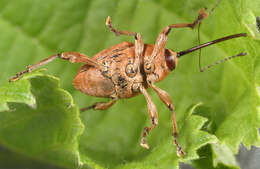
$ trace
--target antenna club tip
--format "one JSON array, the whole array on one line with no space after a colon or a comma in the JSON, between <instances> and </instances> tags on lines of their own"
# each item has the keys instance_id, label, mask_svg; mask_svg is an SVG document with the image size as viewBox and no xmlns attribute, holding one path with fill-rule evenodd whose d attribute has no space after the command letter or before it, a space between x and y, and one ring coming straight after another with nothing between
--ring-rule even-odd
<instances>
[{"instance_id":1,"label":"antenna club tip","mask_svg":"<svg viewBox=\"0 0 260 169\"><path fill-rule=\"evenodd\" d=\"M247 37L248 36L247 33L242 33L242 36Z\"/></svg>"},{"instance_id":2,"label":"antenna club tip","mask_svg":"<svg viewBox=\"0 0 260 169\"><path fill-rule=\"evenodd\" d=\"M247 52L243 52L239 54L237 55L239 56L243 56L247 55Z\"/></svg>"}]
</instances>

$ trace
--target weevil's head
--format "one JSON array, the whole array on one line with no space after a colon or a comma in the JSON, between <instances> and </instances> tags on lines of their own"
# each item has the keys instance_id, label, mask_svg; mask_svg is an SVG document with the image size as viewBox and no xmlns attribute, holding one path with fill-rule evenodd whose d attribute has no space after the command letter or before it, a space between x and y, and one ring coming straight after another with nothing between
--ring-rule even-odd
<instances>
[{"instance_id":1,"label":"weevil's head","mask_svg":"<svg viewBox=\"0 0 260 169\"><path fill-rule=\"evenodd\" d=\"M164 55L166 64L168 69L171 71L175 69L177 65L178 62L177 53L169 49L165 49Z\"/></svg>"},{"instance_id":2,"label":"weevil's head","mask_svg":"<svg viewBox=\"0 0 260 169\"><path fill-rule=\"evenodd\" d=\"M147 81L156 82L161 80L173 70L176 68L178 62L177 53L169 49L164 49L164 51L156 56L155 57L151 62L148 60L144 62L144 70L146 74L147 78Z\"/></svg>"}]
</instances>

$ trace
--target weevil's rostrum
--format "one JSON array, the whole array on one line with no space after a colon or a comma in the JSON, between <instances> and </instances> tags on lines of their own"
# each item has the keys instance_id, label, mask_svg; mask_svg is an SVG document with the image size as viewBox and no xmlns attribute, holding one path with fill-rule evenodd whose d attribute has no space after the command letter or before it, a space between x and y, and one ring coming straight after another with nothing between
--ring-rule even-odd
<instances>
[{"instance_id":1,"label":"weevil's rostrum","mask_svg":"<svg viewBox=\"0 0 260 169\"><path fill-rule=\"evenodd\" d=\"M30 72L40 66L50 62L57 58L65 59L73 63L85 63L79 70L73 82L75 88L88 95L107 98L111 98L111 101L107 102L99 102L80 110L83 111L90 109L103 110L110 108L118 99L134 97L138 94L143 94L147 102L148 112L151 122L151 127L145 127L141 140L141 146L148 149L149 147L146 140L146 136L151 130L155 128L158 123L158 116L156 107L146 90L150 86L157 94L161 100L168 108L172 116L172 120L173 134L174 138L173 142L176 146L178 155L183 155L185 154L177 140L177 125L175 115L174 106L169 94L155 85L156 82L163 80L166 75L176 68L179 58L184 55L207 46L227 40L239 37L243 37L248 36L244 33L236 34L217 39L180 52L174 52L173 50L165 48L167 40L172 28L189 28L194 29L196 25L200 24L202 20L208 17L205 9L201 9L198 16L194 21L190 23L172 24L164 28L159 34L155 44L144 44L140 33L117 30L112 26L110 17L107 17L106 24L109 29L118 36L123 35L132 36L134 39L134 43L128 42L122 42L100 52L91 58L83 54L76 52L65 52L51 56L35 64L28 66L26 70L18 73L9 80L14 81L16 80L25 73ZM247 55L246 53L240 53L236 55L226 58L206 67L207 69L217 64L235 57Z\"/></svg>"}]
</instances>

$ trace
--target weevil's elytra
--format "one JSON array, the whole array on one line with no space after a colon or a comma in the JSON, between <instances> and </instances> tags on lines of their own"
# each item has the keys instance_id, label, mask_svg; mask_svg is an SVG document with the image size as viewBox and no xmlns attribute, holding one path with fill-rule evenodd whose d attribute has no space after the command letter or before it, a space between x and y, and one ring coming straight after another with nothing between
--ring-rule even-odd
<instances>
[{"instance_id":1,"label":"weevil's elytra","mask_svg":"<svg viewBox=\"0 0 260 169\"><path fill-rule=\"evenodd\" d=\"M143 94L147 102L148 112L151 122L151 127L145 127L141 139L141 146L148 149L149 147L146 140L146 135L158 125L158 115L156 107L146 90L146 89L150 87L156 92L160 99L167 107L171 113L172 117L173 137L173 142L176 146L178 155L183 155L185 154L177 140L178 132L174 106L169 94L165 91L157 87L155 83L164 79L166 75L167 75L177 67L178 59L189 53L220 42L235 38L248 36L246 33L235 34L211 41L180 52L165 48L165 46L172 28L189 28L194 29L196 25L200 24L202 20L208 17L208 13L206 13L205 9L200 9L198 17L194 21L190 23L172 24L164 28L159 34L155 44L144 44L140 33L117 30L112 26L110 17L107 17L106 24L109 29L118 36L122 35L133 36L135 43L127 42L122 42L100 52L91 58L83 54L76 52L65 52L51 56L35 64L28 66L26 70L18 73L8 81L15 81L22 75L31 71L58 58L67 60L73 63L85 63L79 70L74 79L73 84L75 88L88 95L107 98L111 98L110 102L99 102L85 108L81 108L81 112L89 109L102 110L108 109L110 107L119 99L134 97L139 94ZM201 70L203 71L215 65L235 57L247 55L244 53L238 53L240 54L225 58L212 64ZM216 5L209 11L212 12Z\"/></svg>"}]
</instances>

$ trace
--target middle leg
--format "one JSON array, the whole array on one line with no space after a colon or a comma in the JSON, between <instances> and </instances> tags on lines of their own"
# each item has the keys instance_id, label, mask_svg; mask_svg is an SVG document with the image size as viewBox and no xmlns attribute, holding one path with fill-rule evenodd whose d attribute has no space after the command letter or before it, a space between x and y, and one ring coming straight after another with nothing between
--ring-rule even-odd
<instances>
[{"instance_id":1,"label":"middle leg","mask_svg":"<svg viewBox=\"0 0 260 169\"><path fill-rule=\"evenodd\" d=\"M108 16L106 21L106 25L110 30L110 31L115 33L116 36L124 35L129 36L133 36L135 40L135 56L136 54L135 60L133 66L135 71L141 71L139 70L138 69L140 64L142 57L141 59L143 52L144 48L144 44L140 33L133 32L127 31L118 30L113 27L111 23L111 19L110 16Z\"/></svg>"}]
</instances>

